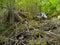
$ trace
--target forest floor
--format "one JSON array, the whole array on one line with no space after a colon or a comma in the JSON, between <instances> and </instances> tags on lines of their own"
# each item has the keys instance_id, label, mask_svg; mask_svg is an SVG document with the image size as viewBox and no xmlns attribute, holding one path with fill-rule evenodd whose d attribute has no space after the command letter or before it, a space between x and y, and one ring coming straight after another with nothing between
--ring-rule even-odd
<instances>
[{"instance_id":1,"label":"forest floor","mask_svg":"<svg viewBox=\"0 0 60 45\"><path fill-rule=\"evenodd\" d=\"M38 18L34 19L30 19L26 18L26 20L25 20L22 22L16 22L16 23L12 25L7 23L8 22L5 23L0 26L1 30L0 31L0 45L60 45L60 22L57 18L45 19L40 19ZM7 25L7 26L6 27L6 25ZM25 18L24 18L24 19L25 19Z\"/></svg>"}]
</instances>

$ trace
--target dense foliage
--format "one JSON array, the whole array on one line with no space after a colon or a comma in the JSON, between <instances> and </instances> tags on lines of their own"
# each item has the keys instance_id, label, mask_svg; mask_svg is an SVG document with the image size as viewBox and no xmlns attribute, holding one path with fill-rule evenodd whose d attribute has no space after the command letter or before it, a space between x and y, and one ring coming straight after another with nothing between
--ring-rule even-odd
<instances>
[{"instance_id":1,"label":"dense foliage","mask_svg":"<svg viewBox=\"0 0 60 45\"><path fill-rule=\"evenodd\" d=\"M0 45L60 45L60 1L58 0L0 0Z\"/></svg>"}]
</instances>

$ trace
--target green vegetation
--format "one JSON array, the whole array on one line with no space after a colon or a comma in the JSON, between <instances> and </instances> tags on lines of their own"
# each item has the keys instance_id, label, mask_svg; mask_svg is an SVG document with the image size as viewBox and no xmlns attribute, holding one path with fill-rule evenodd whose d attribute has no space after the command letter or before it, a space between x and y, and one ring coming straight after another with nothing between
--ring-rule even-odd
<instances>
[{"instance_id":1,"label":"green vegetation","mask_svg":"<svg viewBox=\"0 0 60 45\"><path fill-rule=\"evenodd\" d=\"M60 45L60 1L58 0L0 0L0 45Z\"/></svg>"}]
</instances>

